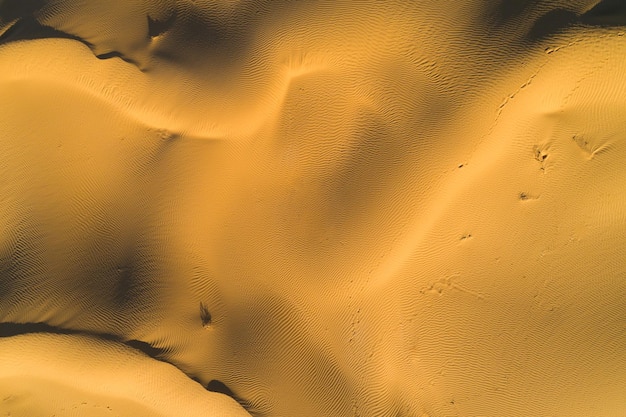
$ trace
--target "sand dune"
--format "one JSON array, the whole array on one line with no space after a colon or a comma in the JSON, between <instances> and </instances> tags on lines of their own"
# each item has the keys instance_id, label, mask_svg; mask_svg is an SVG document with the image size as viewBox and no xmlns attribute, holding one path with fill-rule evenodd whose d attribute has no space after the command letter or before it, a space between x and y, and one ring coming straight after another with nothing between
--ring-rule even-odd
<instances>
[{"instance_id":1,"label":"sand dune","mask_svg":"<svg viewBox=\"0 0 626 417\"><path fill-rule=\"evenodd\" d=\"M133 0L0 0L0 415L23 416L450 416L626 416L626 193L626 5L620 0L361 1Z\"/></svg>"},{"instance_id":2,"label":"sand dune","mask_svg":"<svg viewBox=\"0 0 626 417\"><path fill-rule=\"evenodd\" d=\"M43 415L70 416L80 415L97 416L169 416L173 415L234 416L250 416L247 412L232 399L220 394L207 391L173 366L154 360L124 345L94 337L46 334L32 334L9 337L1 339L0 357L3 364L0 374L0 388L2 392L2 411L9 411L11 416L36 416Z\"/></svg>"}]
</instances>

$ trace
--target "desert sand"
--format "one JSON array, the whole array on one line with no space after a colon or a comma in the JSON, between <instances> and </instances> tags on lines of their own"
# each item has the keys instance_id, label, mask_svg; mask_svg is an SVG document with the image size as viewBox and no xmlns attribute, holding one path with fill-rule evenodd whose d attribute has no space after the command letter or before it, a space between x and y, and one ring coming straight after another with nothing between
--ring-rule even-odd
<instances>
[{"instance_id":1,"label":"desert sand","mask_svg":"<svg viewBox=\"0 0 626 417\"><path fill-rule=\"evenodd\" d=\"M261 417L626 416L626 4L619 0L460 0L456 1L290 0L0 0L0 416L250 416Z\"/></svg>"}]
</instances>

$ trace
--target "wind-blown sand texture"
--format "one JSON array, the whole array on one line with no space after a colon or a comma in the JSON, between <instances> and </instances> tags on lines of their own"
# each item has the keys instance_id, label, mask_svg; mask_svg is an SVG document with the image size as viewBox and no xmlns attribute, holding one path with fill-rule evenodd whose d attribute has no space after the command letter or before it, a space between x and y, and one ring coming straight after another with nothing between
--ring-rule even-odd
<instances>
[{"instance_id":1,"label":"wind-blown sand texture","mask_svg":"<svg viewBox=\"0 0 626 417\"><path fill-rule=\"evenodd\" d=\"M0 416L253 416L257 417L626 416L626 13L622 0L370 0L0 0Z\"/></svg>"}]
</instances>

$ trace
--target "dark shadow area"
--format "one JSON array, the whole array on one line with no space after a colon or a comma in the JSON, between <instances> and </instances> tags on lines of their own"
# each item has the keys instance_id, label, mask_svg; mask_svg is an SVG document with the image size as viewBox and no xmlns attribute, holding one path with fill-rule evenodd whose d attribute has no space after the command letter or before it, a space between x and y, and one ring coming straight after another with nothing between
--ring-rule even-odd
<instances>
[{"instance_id":1,"label":"dark shadow area","mask_svg":"<svg viewBox=\"0 0 626 417\"><path fill-rule=\"evenodd\" d=\"M580 16L580 22L587 25L602 26L626 26L626 0L603 0L587 12Z\"/></svg>"},{"instance_id":2,"label":"dark shadow area","mask_svg":"<svg viewBox=\"0 0 626 417\"><path fill-rule=\"evenodd\" d=\"M6 22L23 17L30 16L40 9L46 4L46 0L4 0L0 2L0 19Z\"/></svg>"},{"instance_id":3,"label":"dark shadow area","mask_svg":"<svg viewBox=\"0 0 626 417\"><path fill-rule=\"evenodd\" d=\"M152 38L156 37L164 33L172 27L176 19L176 14L172 14L167 20L161 21L153 19L149 16L147 16L148 24L148 37Z\"/></svg>"},{"instance_id":4,"label":"dark shadow area","mask_svg":"<svg viewBox=\"0 0 626 417\"><path fill-rule=\"evenodd\" d=\"M135 340L124 340L116 336L110 334L66 329L57 327L44 323L0 323L0 337L9 337L23 334L44 333L62 335L72 335L87 336L119 343L124 344L132 348L140 351L152 358L158 360L163 361L164 350L153 346L146 342Z\"/></svg>"},{"instance_id":5,"label":"dark shadow area","mask_svg":"<svg viewBox=\"0 0 626 417\"><path fill-rule=\"evenodd\" d=\"M89 42L77 36L72 35L38 23L33 17L24 17L19 20L4 33L0 37L0 46L12 42L41 39L53 38L68 39L77 41L82 43L93 52L93 45ZM138 66L136 62L116 51L112 51L103 54L95 55L98 59L107 59L117 57L130 64Z\"/></svg>"},{"instance_id":6,"label":"dark shadow area","mask_svg":"<svg viewBox=\"0 0 626 417\"><path fill-rule=\"evenodd\" d=\"M0 45L12 42L27 40L43 39L48 38L61 38L75 40L84 44L91 49L92 45L88 42L78 37L57 30L53 28L41 25L32 17L26 17L19 20L0 37Z\"/></svg>"},{"instance_id":7,"label":"dark shadow area","mask_svg":"<svg viewBox=\"0 0 626 417\"><path fill-rule=\"evenodd\" d=\"M262 417L262 414L257 410L253 410L254 407L247 401L244 400L238 396L226 385L222 381L216 380L212 380L207 384L206 389L209 391L223 394L232 398L238 403L252 415L256 417Z\"/></svg>"},{"instance_id":8,"label":"dark shadow area","mask_svg":"<svg viewBox=\"0 0 626 417\"><path fill-rule=\"evenodd\" d=\"M220 393L231 397L235 397L233 391L222 382L218 380L212 380L207 384L206 388L208 391Z\"/></svg>"},{"instance_id":9,"label":"dark shadow area","mask_svg":"<svg viewBox=\"0 0 626 417\"><path fill-rule=\"evenodd\" d=\"M496 21L501 23L505 23L520 16L528 11L530 7L537 3L537 0L501 0L496 6L493 14Z\"/></svg>"},{"instance_id":10,"label":"dark shadow area","mask_svg":"<svg viewBox=\"0 0 626 417\"><path fill-rule=\"evenodd\" d=\"M146 342L141 341L137 340L130 340L122 342L126 345L140 351L153 358L159 360L162 358L165 352L164 349L157 348Z\"/></svg>"},{"instance_id":11,"label":"dark shadow area","mask_svg":"<svg viewBox=\"0 0 626 417\"><path fill-rule=\"evenodd\" d=\"M146 273L145 268L145 264L141 262L143 253L132 252L134 253L125 253L123 258L116 268L112 287L107 289L107 299L111 301L113 310L128 314L136 309L137 300L146 299L150 299L152 292L149 282L142 278Z\"/></svg>"},{"instance_id":12,"label":"dark shadow area","mask_svg":"<svg viewBox=\"0 0 626 417\"><path fill-rule=\"evenodd\" d=\"M94 56L99 59L104 59L119 58L124 61L133 65L138 66L137 62L125 56L121 53L117 51L111 51L109 52L96 55Z\"/></svg>"},{"instance_id":13,"label":"dark shadow area","mask_svg":"<svg viewBox=\"0 0 626 417\"><path fill-rule=\"evenodd\" d=\"M605 27L620 26L626 26L626 0L603 0L599 2L590 10L582 15L565 8L554 8L546 12L551 4L545 0L501 0L488 9L486 18L489 26L500 31L505 30L509 33L515 33L519 30L523 30L518 35L532 43L537 42L576 26L601 26ZM530 29L523 29L530 23Z\"/></svg>"},{"instance_id":14,"label":"dark shadow area","mask_svg":"<svg viewBox=\"0 0 626 417\"><path fill-rule=\"evenodd\" d=\"M578 15L575 13L567 10L557 9L549 12L543 15L536 20L527 35L527 37L532 41L537 41L560 32L578 22Z\"/></svg>"}]
</instances>

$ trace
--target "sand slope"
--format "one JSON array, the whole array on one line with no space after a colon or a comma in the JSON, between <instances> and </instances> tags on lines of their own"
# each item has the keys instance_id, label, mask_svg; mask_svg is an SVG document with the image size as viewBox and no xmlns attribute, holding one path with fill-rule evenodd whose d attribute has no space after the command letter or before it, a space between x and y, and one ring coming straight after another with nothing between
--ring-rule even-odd
<instances>
[{"instance_id":1,"label":"sand slope","mask_svg":"<svg viewBox=\"0 0 626 417\"><path fill-rule=\"evenodd\" d=\"M43 334L10 336L1 340L0 355L3 365L0 371L0 389L2 393L0 409L8 415L33 417L54 415L59 416L169 416L175 415L234 416L249 416L233 399L221 394L208 392L171 365L156 361L123 345L91 337Z\"/></svg>"},{"instance_id":2,"label":"sand slope","mask_svg":"<svg viewBox=\"0 0 626 417\"><path fill-rule=\"evenodd\" d=\"M624 239L626 232L626 125L626 8L620 1L331 1L20 1L0 0L0 337L0 414L22 415L419 416L621 416L626 412L626 269Z\"/></svg>"}]
</instances>

